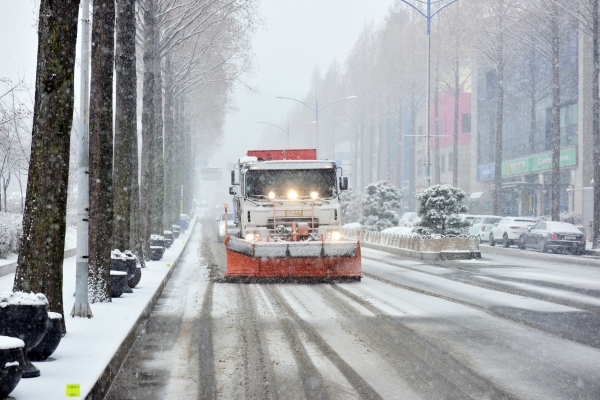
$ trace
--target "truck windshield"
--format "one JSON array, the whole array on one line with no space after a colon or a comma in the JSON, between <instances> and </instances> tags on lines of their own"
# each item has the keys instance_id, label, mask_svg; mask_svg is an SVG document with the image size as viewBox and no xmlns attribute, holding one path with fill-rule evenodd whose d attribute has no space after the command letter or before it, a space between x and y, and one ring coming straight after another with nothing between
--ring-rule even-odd
<instances>
[{"instance_id":1,"label":"truck windshield","mask_svg":"<svg viewBox=\"0 0 600 400\"><path fill-rule=\"evenodd\" d=\"M287 196L290 190L294 190L299 197L310 197L311 192L317 192L319 198L330 198L336 196L337 192L335 183L336 173L335 169L300 169L296 170L251 170L247 172L245 184L246 197L259 197L268 196L269 192L274 192L276 197L283 197Z\"/></svg>"}]
</instances>

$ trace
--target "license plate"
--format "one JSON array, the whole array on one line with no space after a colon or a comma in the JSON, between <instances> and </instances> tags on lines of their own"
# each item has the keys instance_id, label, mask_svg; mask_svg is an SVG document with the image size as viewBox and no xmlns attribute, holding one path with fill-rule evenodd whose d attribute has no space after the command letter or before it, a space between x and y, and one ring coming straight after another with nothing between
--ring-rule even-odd
<instances>
[{"instance_id":1,"label":"license plate","mask_svg":"<svg viewBox=\"0 0 600 400\"><path fill-rule=\"evenodd\" d=\"M303 210L285 210L285 216L303 216Z\"/></svg>"},{"instance_id":2,"label":"license plate","mask_svg":"<svg viewBox=\"0 0 600 400\"><path fill-rule=\"evenodd\" d=\"M576 236L563 236L563 239L566 240L576 240Z\"/></svg>"}]
</instances>

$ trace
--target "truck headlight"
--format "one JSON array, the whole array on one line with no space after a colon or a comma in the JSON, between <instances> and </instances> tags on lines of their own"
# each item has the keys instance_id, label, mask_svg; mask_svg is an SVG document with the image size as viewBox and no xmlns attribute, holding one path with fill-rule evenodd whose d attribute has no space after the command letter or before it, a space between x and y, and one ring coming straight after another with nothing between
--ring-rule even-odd
<instances>
[{"instance_id":1,"label":"truck headlight","mask_svg":"<svg viewBox=\"0 0 600 400\"><path fill-rule=\"evenodd\" d=\"M288 198L294 200L296 199L298 195L296 191L294 190L290 190L288 193Z\"/></svg>"},{"instance_id":2,"label":"truck headlight","mask_svg":"<svg viewBox=\"0 0 600 400\"><path fill-rule=\"evenodd\" d=\"M257 232L250 232L246 234L245 239L245 240L249 242L260 241L261 239L261 237L259 233Z\"/></svg>"},{"instance_id":3,"label":"truck headlight","mask_svg":"<svg viewBox=\"0 0 600 400\"><path fill-rule=\"evenodd\" d=\"M325 236L326 239L330 240L337 241L341 239L341 236L339 231L328 231Z\"/></svg>"}]
</instances>

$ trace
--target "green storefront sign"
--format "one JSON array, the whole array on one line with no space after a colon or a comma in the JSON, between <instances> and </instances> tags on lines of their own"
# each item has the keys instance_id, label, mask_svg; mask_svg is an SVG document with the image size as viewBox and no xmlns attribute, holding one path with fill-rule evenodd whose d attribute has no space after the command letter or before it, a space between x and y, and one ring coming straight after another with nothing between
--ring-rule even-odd
<instances>
[{"instance_id":1,"label":"green storefront sign","mask_svg":"<svg viewBox=\"0 0 600 400\"><path fill-rule=\"evenodd\" d=\"M552 169L552 152L550 152L523 158L507 161L502 163L502 176L509 176L548 170ZM560 157L560 167L574 166L577 162L577 153L575 148L571 148L569 149L561 150Z\"/></svg>"}]
</instances>

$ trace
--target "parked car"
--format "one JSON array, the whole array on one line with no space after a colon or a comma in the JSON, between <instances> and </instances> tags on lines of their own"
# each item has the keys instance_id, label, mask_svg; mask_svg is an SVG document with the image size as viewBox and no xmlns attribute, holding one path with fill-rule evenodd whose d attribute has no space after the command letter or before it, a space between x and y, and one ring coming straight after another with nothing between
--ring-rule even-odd
<instances>
[{"instance_id":1,"label":"parked car","mask_svg":"<svg viewBox=\"0 0 600 400\"><path fill-rule=\"evenodd\" d=\"M505 248L518 243L520 236L524 233L538 221L530 218L518 217L504 217L490 230L489 238L490 246L495 246L496 241L501 241Z\"/></svg>"},{"instance_id":2,"label":"parked car","mask_svg":"<svg viewBox=\"0 0 600 400\"><path fill-rule=\"evenodd\" d=\"M584 254L586 242L585 237L580 230L570 223L551 221L540 221L530 228L529 230L522 234L519 240L519 248L523 250L530 249L535 249L544 252L550 251L555 252L560 250L564 251L568 251L575 254Z\"/></svg>"},{"instance_id":3,"label":"parked car","mask_svg":"<svg viewBox=\"0 0 600 400\"><path fill-rule=\"evenodd\" d=\"M469 230L473 223L474 218L476 217L475 215L463 214L459 214L459 216L463 222L467 222L469 224L465 227L461 228L461 234L465 235L469 234Z\"/></svg>"},{"instance_id":4,"label":"parked car","mask_svg":"<svg viewBox=\"0 0 600 400\"><path fill-rule=\"evenodd\" d=\"M499 216L487 215L478 215L473 219L473 223L470 228L468 233L479 238L481 242L489 240L489 234L494 225L500 221L503 217Z\"/></svg>"},{"instance_id":5,"label":"parked car","mask_svg":"<svg viewBox=\"0 0 600 400\"><path fill-rule=\"evenodd\" d=\"M407 227L411 228L415 225L414 224L418 219L418 214L415 212L405 212L402 216L399 222L399 227Z\"/></svg>"},{"instance_id":6,"label":"parked car","mask_svg":"<svg viewBox=\"0 0 600 400\"><path fill-rule=\"evenodd\" d=\"M234 219L234 213L230 211L227 215L227 228L228 232L227 232L229 236L236 236L239 232L239 228L236 224L236 222ZM225 213L223 212L217 220L218 222L218 239L220 242L224 241L226 235L225 222Z\"/></svg>"}]
</instances>

